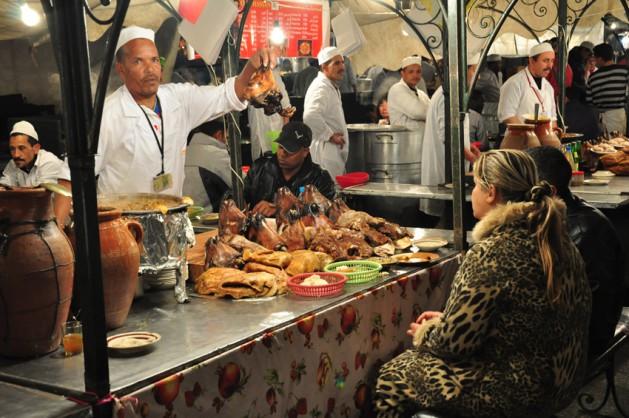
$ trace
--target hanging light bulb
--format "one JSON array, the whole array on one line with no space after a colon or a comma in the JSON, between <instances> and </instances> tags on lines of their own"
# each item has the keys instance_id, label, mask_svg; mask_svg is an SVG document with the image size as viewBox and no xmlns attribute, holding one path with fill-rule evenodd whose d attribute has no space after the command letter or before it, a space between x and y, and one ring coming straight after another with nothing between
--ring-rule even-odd
<instances>
[{"instance_id":1,"label":"hanging light bulb","mask_svg":"<svg viewBox=\"0 0 629 418\"><path fill-rule=\"evenodd\" d=\"M32 9L28 4L24 3L20 8L22 22L27 26L31 27L35 26L40 23L41 18L38 12Z\"/></svg>"},{"instance_id":2,"label":"hanging light bulb","mask_svg":"<svg viewBox=\"0 0 629 418\"><path fill-rule=\"evenodd\" d=\"M271 44L276 45L283 45L286 39L285 33L282 29L279 24L279 21L275 21L274 26L271 32L269 37Z\"/></svg>"}]
</instances>

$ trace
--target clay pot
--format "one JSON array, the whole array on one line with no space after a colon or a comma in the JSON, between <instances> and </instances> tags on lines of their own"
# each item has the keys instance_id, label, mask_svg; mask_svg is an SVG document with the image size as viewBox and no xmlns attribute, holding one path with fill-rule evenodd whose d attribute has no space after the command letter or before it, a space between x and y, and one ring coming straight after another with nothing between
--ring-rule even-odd
<instances>
[{"instance_id":1,"label":"clay pot","mask_svg":"<svg viewBox=\"0 0 629 418\"><path fill-rule=\"evenodd\" d=\"M534 126L535 133L539 140L542 145L546 145L555 147L559 148L561 144L560 140L553 129L551 120L547 118L542 118L537 120L533 119L526 118L525 121L526 124L533 124Z\"/></svg>"},{"instance_id":2,"label":"clay pot","mask_svg":"<svg viewBox=\"0 0 629 418\"><path fill-rule=\"evenodd\" d=\"M507 130L503 139L500 145L500 149L512 149L523 150L529 148L540 146L540 142L535 133L534 130L535 125L529 124L507 124Z\"/></svg>"},{"instance_id":3,"label":"clay pot","mask_svg":"<svg viewBox=\"0 0 629 418\"><path fill-rule=\"evenodd\" d=\"M142 226L137 221L121 218L121 211L110 208L99 208L98 215L103 285L106 327L111 330L122 326L126 320L138 285L138 275L140 264L140 247L143 236Z\"/></svg>"},{"instance_id":4,"label":"clay pot","mask_svg":"<svg viewBox=\"0 0 629 418\"><path fill-rule=\"evenodd\" d=\"M59 347L62 336L62 325L67 319L71 301L74 271L74 255L68 238L61 231L54 220L51 193L41 188L0 191L0 319L0 354L12 357L31 357L45 354L55 350Z\"/></svg>"}]
</instances>

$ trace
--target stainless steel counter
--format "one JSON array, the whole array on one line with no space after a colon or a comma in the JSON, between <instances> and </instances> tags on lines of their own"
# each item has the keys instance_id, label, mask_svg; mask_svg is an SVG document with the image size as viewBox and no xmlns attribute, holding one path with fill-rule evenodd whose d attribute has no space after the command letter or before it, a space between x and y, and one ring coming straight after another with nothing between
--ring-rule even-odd
<instances>
[{"instance_id":1,"label":"stainless steel counter","mask_svg":"<svg viewBox=\"0 0 629 418\"><path fill-rule=\"evenodd\" d=\"M381 278L366 284L347 286L342 294L333 298L313 299L301 298L290 294L263 300L246 300L238 301L193 297L190 304L177 304L172 296L172 291L152 292L135 301L126 324L108 335L131 331L149 331L159 333L162 338L153 352L141 357L125 358L109 358L111 391L117 395L124 395L159 379L204 361L263 334L272 329L292 323L305 315L338 306L349 300L358 292L375 287L401 276L419 270L415 267L396 267L388 278ZM64 358L59 350L52 354L28 361L14 361L0 358L0 372L7 375L14 376L53 386L61 393L65 390L84 391L82 355ZM428 234L427 230L415 229L414 233L417 238ZM453 250L443 250L442 255L447 256L456 254Z\"/></svg>"},{"instance_id":2,"label":"stainless steel counter","mask_svg":"<svg viewBox=\"0 0 629 418\"><path fill-rule=\"evenodd\" d=\"M79 405L62 397L6 383L0 382L0 417L13 418L25 417L32 418L44 418L57 417L74 418L91 417L91 408L88 406Z\"/></svg>"},{"instance_id":3,"label":"stainless steel counter","mask_svg":"<svg viewBox=\"0 0 629 418\"><path fill-rule=\"evenodd\" d=\"M372 196L385 197L399 197L429 199L444 200L452 200L452 190L442 186L424 186L412 184L382 183L369 182L363 185L349 187L341 190L340 193L346 195ZM616 176L612 180L608 186L583 186L571 188L572 192L590 204L600 209L616 209L624 206L629 205L629 178ZM467 187L466 200L471 201L471 188Z\"/></svg>"}]
</instances>

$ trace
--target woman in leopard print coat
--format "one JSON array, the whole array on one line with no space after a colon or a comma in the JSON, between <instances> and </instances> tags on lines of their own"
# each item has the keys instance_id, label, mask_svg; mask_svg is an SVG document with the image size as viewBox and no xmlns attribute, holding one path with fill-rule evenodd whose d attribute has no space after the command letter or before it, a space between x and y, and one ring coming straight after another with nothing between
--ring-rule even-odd
<instances>
[{"instance_id":1,"label":"woman in leopard print coat","mask_svg":"<svg viewBox=\"0 0 629 418\"><path fill-rule=\"evenodd\" d=\"M473 213L480 221L472 232L476 243L469 251L455 278L443 313L425 312L411 327L415 348L408 350L383 366L377 382L375 402L379 417L408 416L421 408L464 417L547 417L568 405L576 394L583 375L587 350L587 334L591 305L591 295L580 255L568 237L564 225L565 207L560 200L551 196L551 189L547 183L537 186L537 173L532 159L521 151L499 150L483 154L475 165L475 186L472 196Z\"/></svg>"}]
</instances>

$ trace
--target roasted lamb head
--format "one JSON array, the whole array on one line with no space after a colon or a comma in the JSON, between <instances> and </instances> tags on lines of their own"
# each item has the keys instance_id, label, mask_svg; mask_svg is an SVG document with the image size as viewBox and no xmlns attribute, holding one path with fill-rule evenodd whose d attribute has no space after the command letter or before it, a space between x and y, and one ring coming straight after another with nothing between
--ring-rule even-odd
<instances>
[{"instance_id":1,"label":"roasted lamb head","mask_svg":"<svg viewBox=\"0 0 629 418\"><path fill-rule=\"evenodd\" d=\"M240 257L240 252L236 250L227 244L220 240L218 236L211 237L213 238L208 239L205 246L206 254L204 269L205 270L211 267L237 267L242 264L242 260Z\"/></svg>"},{"instance_id":2,"label":"roasted lamb head","mask_svg":"<svg viewBox=\"0 0 629 418\"><path fill-rule=\"evenodd\" d=\"M304 191L301 193L300 198L305 205L315 204L319 206L323 214L326 214L332 205L332 202L320 193L314 185L310 184L306 185Z\"/></svg>"},{"instance_id":3,"label":"roasted lamb head","mask_svg":"<svg viewBox=\"0 0 629 418\"><path fill-rule=\"evenodd\" d=\"M251 219L247 235L247 238L260 244L266 248L272 250L277 251L286 249L286 244L276 231L270 227L263 215L259 214L254 214Z\"/></svg>"},{"instance_id":4,"label":"roasted lamb head","mask_svg":"<svg viewBox=\"0 0 629 418\"><path fill-rule=\"evenodd\" d=\"M247 216L240 210L232 199L227 199L222 202L219 213L219 235L236 234L241 234L246 228Z\"/></svg>"},{"instance_id":5,"label":"roasted lamb head","mask_svg":"<svg viewBox=\"0 0 629 418\"><path fill-rule=\"evenodd\" d=\"M290 118L294 113L296 108L292 106L283 109L281 102L283 95L277 89L276 83L272 72L269 67L261 66L256 71L248 84L246 96L250 100L252 105L257 108L263 108L265 115L269 116L273 114L277 113L284 117Z\"/></svg>"},{"instance_id":6,"label":"roasted lamb head","mask_svg":"<svg viewBox=\"0 0 629 418\"><path fill-rule=\"evenodd\" d=\"M342 214L350 210L350 209L346 204L341 198L337 198L333 200L333 201L328 213L328 217L332 222L336 223Z\"/></svg>"},{"instance_id":7,"label":"roasted lamb head","mask_svg":"<svg viewBox=\"0 0 629 418\"><path fill-rule=\"evenodd\" d=\"M303 209L303 203L286 187L282 187L275 193L275 205L277 209L276 216L276 222L278 231L281 233L284 226L288 225L289 222L288 213L295 210L300 217Z\"/></svg>"},{"instance_id":8,"label":"roasted lamb head","mask_svg":"<svg viewBox=\"0 0 629 418\"><path fill-rule=\"evenodd\" d=\"M291 210L287 216L289 224L282 230L281 236L287 246L287 250L290 251L301 250L306 248L306 243L305 228L300 218L300 216L296 210Z\"/></svg>"}]
</instances>

